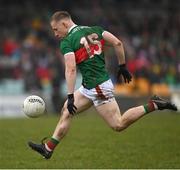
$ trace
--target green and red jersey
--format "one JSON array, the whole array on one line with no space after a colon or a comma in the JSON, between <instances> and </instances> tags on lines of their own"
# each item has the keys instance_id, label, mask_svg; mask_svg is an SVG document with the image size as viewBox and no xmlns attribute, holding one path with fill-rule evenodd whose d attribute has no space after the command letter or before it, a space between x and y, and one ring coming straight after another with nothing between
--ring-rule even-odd
<instances>
[{"instance_id":1,"label":"green and red jersey","mask_svg":"<svg viewBox=\"0 0 180 170\"><path fill-rule=\"evenodd\" d=\"M103 49L105 41L104 40L102 34L104 31L101 27L97 26L90 27L86 26L74 26L70 31L66 37L61 41L60 48L61 52L65 55L72 52L75 54L76 63L82 75L83 80L83 84L86 88L90 89L94 88L98 85L109 79L109 76L107 71L105 68L105 64L104 53Z\"/></svg>"}]
</instances>

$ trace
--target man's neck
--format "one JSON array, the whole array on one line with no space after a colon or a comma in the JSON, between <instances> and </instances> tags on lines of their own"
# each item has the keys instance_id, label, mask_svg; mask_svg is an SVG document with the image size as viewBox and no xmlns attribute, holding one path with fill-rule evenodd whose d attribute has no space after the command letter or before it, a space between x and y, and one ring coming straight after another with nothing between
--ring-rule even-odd
<instances>
[{"instance_id":1,"label":"man's neck","mask_svg":"<svg viewBox=\"0 0 180 170\"><path fill-rule=\"evenodd\" d=\"M74 27L78 26L77 25L73 23L68 30L68 34Z\"/></svg>"}]
</instances>

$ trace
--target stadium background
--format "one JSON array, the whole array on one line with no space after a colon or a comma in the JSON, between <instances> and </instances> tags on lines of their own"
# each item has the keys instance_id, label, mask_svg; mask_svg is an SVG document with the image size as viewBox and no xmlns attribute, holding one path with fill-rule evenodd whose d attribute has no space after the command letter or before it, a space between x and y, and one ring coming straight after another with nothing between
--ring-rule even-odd
<instances>
[{"instance_id":1,"label":"stadium background","mask_svg":"<svg viewBox=\"0 0 180 170\"><path fill-rule=\"evenodd\" d=\"M107 67L110 72L111 78L116 85L116 94L127 96L137 96L141 95L145 96L153 94L159 94L165 96L170 96L171 90L180 86L180 40L179 1L161 0L157 2L154 0L150 1L146 0L131 1L119 0L92 1L80 0L74 1L70 0L66 1L60 1L56 0L51 2L39 0L37 1L22 1L18 0L10 1L1 0L0 4L1 15L0 20L1 26L0 30L1 34L0 45L0 95L37 94L45 97L49 96L47 100L52 106L50 110L58 112L59 106L62 101L66 91L64 83L64 74L63 57L59 51L59 43L53 36L49 23L49 19L53 12L59 10L68 10L77 24L84 25L99 25L113 33L121 39L124 45L126 51L127 65L134 77L133 82L127 86L122 85L116 78L117 65L116 58L112 49L109 49L107 53ZM80 79L77 84L80 85Z\"/></svg>"},{"instance_id":2,"label":"stadium background","mask_svg":"<svg viewBox=\"0 0 180 170\"><path fill-rule=\"evenodd\" d=\"M179 35L180 23L179 19L180 15L179 10L180 2L177 0L172 1L166 0L155 1L141 0L136 1L116 0L107 0L103 1L95 0L91 1L83 0L72 1L72 0L65 1L65 0L44 1L40 0L36 1L23 1L17 0L11 1L1 0L0 9L1 13L0 20L1 26L0 31L1 35L0 44L0 96L26 94L39 94L45 98L50 105L50 111L58 112L59 106L61 104L66 93L64 82L64 74L63 57L59 51L59 43L53 36L49 23L49 19L53 12L59 10L68 10L77 24L84 25L99 25L115 34L123 41L126 52L127 64L129 69L133 75L134 79L130 85L126 86L117 81L116 77L117 65L116 58L112 49L107 50L107 65L112 79L116 86L116 94L123 96L137 96L141 95L146 96L153 94L158 94L169 97L171 94L172 89L178 89L180 85L180 33ZM80 77L79 79L77 87L80 85ZM2 106L0 110L6 110ZM7 112L11 112L10 108Z\"/></svg>"},{"instance_id":3,"label":"stadium background","mask_svg":"<svg viewBox=\"0 0 180 170\"><path fill-rule=\"evenodd\" d=\"M20 136L21 142L26 142L28 136L36 136L37 141L39 135L53 129L56 123L58 118L42 119L48 126L40 132L39 124L38 120L22 119L6 119L8 117L15 117L24 116L21 111L22 103L26 96L33 94L41 95L45 100L48 106L48 110L49 114L53 114L58 113L60 107L64 101L66 96L66 86L64 80L64 72L63 57L59 50L59 43L54 37L49 24L49 18L56 10L66 10L70 12L74 21L80 25L99 25L113 33L123 41L126 53L127 65L133 76L133 82L128 85L124 85L116 79L117 65L116 57L112 49L108 49L106 54L107 66L111 77L115 85L115 93L123 111L130 106L139 104L143 102L151 95L155 93L172 100L179 106L180 100L180 38L180 0L135 0L137 1L125 0L59 0L48 1L42 0L1 0L0 3L0 98L0 117L6 118L0 120L1 144L4 138L9 142L4 148L0 147L0 168L59 168L59 164L56 162L52 165L41 162L37 164L33 154L28 157L29 151L26 153L22 147L25 143L21 143L16 147L19 149L18 156L9 156L10 151L6 150L12 143L6 132L13 136L13 142L19 142L15 133L24 134ZM90 140L86 134L85 130L91 134L99 130L104 137L112 143L110 136L113 136L113 142L117 143L121 140L122 148L126 148L128 144L129 150L121 153L121 158L125 163L119 164L105 158L98 161L98 153L106 152L103 144L97 146L102 149L96 150L97 155L86 148L87 152L90 153L91 160L82 150L83 137L79 147L74 143L84 157L89 159L82 160L82 164L77 164L78 160L77 152L74 151L68 160L66 159L69 155L72 143L64 142L65 148L70 148L61 151L62 168L83 168L83 160L86 164L85 168L159 168L180 168L178 157L180 148L178 146L180 141L179 134L180 130L178 126L179 116L171 113L165 113L165 116L159 115L146 118L133 128L129 130L130 137L126 139L126 134L123 134L120 139L111 132L106 129L100 129L106 125L99 123L93 111L92 115L88 114L76 121L77 125L73 125L74 129L70 132L73 141L73 131L80 131L86 139L86 145L91 146ZM144 146L154 147L153 142L155 132L159 137L159 141L154 141L161 145L153 155L149 149L149 156L145 154ZM15 159L23 153L28 155L22 155L23 159L28 158L34 161L33 165ZM137 164L139 159L147 156L149 163ZM142 137L145 143L138 151L138 139ZM145 128L151 137L147 137L142 131L139 138L138 132ZM91 131L88 125L86 125L93 123L97 130ZM80 86L81 80L79 73L76 87ZM157 162L156 157L161 158L162 164ZM33 127L39 130L39 132L34 132ZM126 156L132 157L126 162ZM135 145L128 143L130 139ZM161 156L165 149L166 155ZM168 143L170 139L174 146ZM161 136L164 131L168 133ZM107 145L111 150L113 146ZM153 129L148 131L148 126ZM117 160L116 155L112 159ZM21 126L26 130L22 131ZM109 138L105 135L109 133ZM138 134L134 139L134 134ZM101 140L98 135L97 140ZM73 163L73 158L77 161ZM114 154L109 151L108 154ZM115 147L112 152L116 151ZM132 149L136 148L137 152ZM157 122L161 122L160 126ZM13 133L10 129L14 129ZM162 145L162 140L165 145ZM91 117L86 118L87 115Z\"/></svg>"}]
</instances>

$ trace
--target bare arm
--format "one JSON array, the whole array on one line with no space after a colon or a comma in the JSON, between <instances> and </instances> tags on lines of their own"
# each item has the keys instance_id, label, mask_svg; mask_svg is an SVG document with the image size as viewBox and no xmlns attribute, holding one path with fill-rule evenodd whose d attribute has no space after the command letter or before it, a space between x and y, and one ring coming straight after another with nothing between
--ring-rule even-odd
<instances>
[{"instance_id":1,"label":"bare arm","mask_svg":"<svg viewBox=\"0 0 180 170\"><path fill-rule=\"evenodd\" d=\"M130 73L126 67L125 60L125 55L123 45L121 41L116 37L114 35L107 31L104 31L103 33L103 37L105 41L114 47L116 55L117 55L118 59L119 68L118 69L118 79L121 75L124 79L124 82L127 83L129 83L131 81L132 77Z\"/></svg>"},{"instance_id":2,"label":"bare arm","mask_svg":"<svg viewBox=\"0 0 180 170\"><path fill-rule=\"evenodd\" d=\"M125 57L124 48L122 42L116 37L111 33L107 31L104 31L103 33L103 37L106 42L114 47L116 55L117 55L119 64L125 64Z\"/></svg>"},{"instance_id":3,"label":"bare arm","mask_svg":"<svg viewBox=\"0 0 180 170\"><path fill-rule=\"evenodd\" d=\"M65 75L67 86L68 94L73 94L74 92L75 85L76 79L76 64L75 57L74 53L68 53L70 54L66 54L64 55L65 61Z\"/></svg>"}]
</instances>

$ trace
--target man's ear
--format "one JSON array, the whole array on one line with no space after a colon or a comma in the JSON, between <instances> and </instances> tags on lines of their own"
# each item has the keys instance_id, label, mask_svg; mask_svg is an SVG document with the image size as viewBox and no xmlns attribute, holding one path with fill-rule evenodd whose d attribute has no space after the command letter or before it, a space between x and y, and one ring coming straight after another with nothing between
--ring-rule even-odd
<instances>
[{"instance_id":1,"label":"man's ear","mask_svg":"<svg viewBox=\"0 0 180 170\"><path fill-rule=\"evenodd\" d=\"M63 22L62 20L62 25L66 28L68 28L68 25L65 20Z\"/></svg>"}]
</instances>

